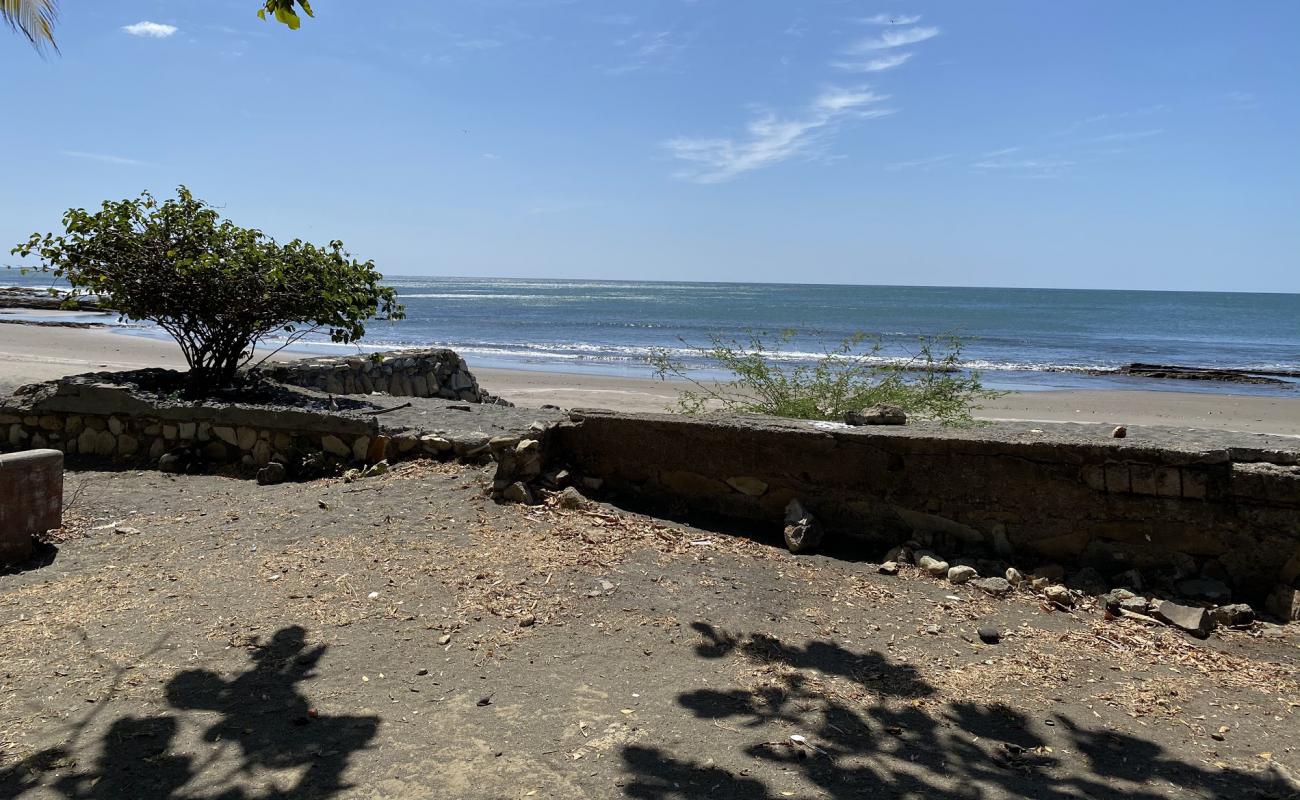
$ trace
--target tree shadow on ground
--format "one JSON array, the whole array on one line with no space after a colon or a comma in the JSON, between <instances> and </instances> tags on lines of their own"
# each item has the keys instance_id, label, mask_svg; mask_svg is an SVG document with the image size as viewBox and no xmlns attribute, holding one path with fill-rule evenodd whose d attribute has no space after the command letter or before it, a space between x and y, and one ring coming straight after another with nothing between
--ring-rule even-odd
<instances>
[{"instance_id":1,"label":"tree shadow on ground","mask_svg":"<svg viewBox=\"0 0 1300 800\"><path fill-rule=\"evenodd\" d=\"M709 734L709 741L737 741L739 760L755 766L736 772L716 763L734 760L712 751L705 760L642 745L626 746L621 754L630 777L623 786L627 796L649 800L751 800L804 795L810 783L826 798L961 798L1030 797L1048 800L1120 798L1142 800L1179 796L1216 800L1295 797L1296 786L1279 771L1251 773L1205 766L1193 754L1183 759L1150 740L1083 724L1059 713L1041 721L1046 729L1007 704L962 701L939 705L932 700L936 691L915 668L876 652L854 653L832 642L812 640L802 646L789 645L763 633L738 638L702 622L692 625L703 637L695 650L701 658L744 657L761 677L756 686L694 689L679 693L677 702L694 716L734 734L725 739ZM845 680L838 691L827 690L826 680ZM750 772L769 772L778 778L762 780ZM803 742L788 738L793 732L806 737Z\"/></svg>"},{"instance_id":2,"label":"tree shadow on ground","mask_svg":"<svg viewBox=\"0 0 1300 800\"><path fill-rule=\"evenodd\" d=\"M279 630L268 643L256 645L251 653L252 667L228 680L206 669L177 673L166 685L167 702L176 712L145 717L125 716L108 723L95 762L84 768L73 760L85 747L76 743L88 733L93 717L81 721L68 745L46 749L0 771L0 797L18 797L38 789L68 800L117 800L123 798L207 800L279 800L283 798L333 798L350 787L342 778L352 755L366 748L376 733L380 718L318 715L297 685L311 678L325 647L306 648L306 630L295 625ZM174 752L183 725L207 720L213 714L218 716L201 733L211 752L207 759ZM256 784L262 788L252 791L241 784Z\"/></svg>"}]
</instances>

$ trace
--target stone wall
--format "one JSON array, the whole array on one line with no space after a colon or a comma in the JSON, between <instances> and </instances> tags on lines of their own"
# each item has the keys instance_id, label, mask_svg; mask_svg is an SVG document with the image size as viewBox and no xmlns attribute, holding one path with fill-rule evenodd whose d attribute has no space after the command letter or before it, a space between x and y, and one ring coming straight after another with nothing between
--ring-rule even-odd
<instances>
[{"instance_id":1,"label":"stone wall","mask_svg":"<svg viewBox=\"0 0 1300 800\"><path fill-rule=\"evenodd\" d=\"M322 451L345 461L364 460L379 428L375 418L305 409L264 407L209 401L160 400L132 391L129 386L107 380L108 375L74 376L37 387L36 391L0 400L0 445L8 449L49 448L68 454L131 462L158 461L169 452L185 453L185 458L212 464L239 464L249 467L261 467L275 458L287 460L294 453Z\"/></svg>"},{"instance_id":2,"label":"stone wall","mask_svg":"<svg viewBox=\"0 0 1300 800\"><path fill-rule=\"evenodd\" d=\"M0 566L20 563L32 555L36 536L61 527L63 494L63 455L52 450L35 450L0 456Z\"/></svg>"},{"instance_id":3,"label":"stone wall","mask_svg":"<svg viewBox=\"0 0 1300 800\"><path fill-rule=\"evenodd\" d=\"M1088 564L1107 576L1132 568L1172 570L1182 577L1209 577L1228 582L1241 598L1257 600L1274 591L1295 590L1300 563L1300 452L1266 447L1256 439L1234 447L1173 431L1139 430L1116 440L1095 426L993 426L962 430L917 427L859 428L757 417L699 419L670 415L637 415L593 411L573 413L572 421L552 431L547 450L549 468L559 464L628 503L750 521L760 528L780 529L785 506L796 497L831 530L861 545L863 558L880 558L886 548L912 538L947 553L964 551L1024 559L1032 566L1046 561Z\"/></svg>"},{"instance_id":4,"label":"stone wall","mask_svg":"<svg viewBox=\"0 0 1300 800\"><path fill-rule=\"evenodd\" d=\"M425 349L371 354L364 356L332 357L308 359L263 368L263 372L276 381L317 390L336 395L369 394L373 392L395 396L433 397L470 402L487 402L492 397L481 390L463 358L450 349Z\"/></svg>"}]
</instances>

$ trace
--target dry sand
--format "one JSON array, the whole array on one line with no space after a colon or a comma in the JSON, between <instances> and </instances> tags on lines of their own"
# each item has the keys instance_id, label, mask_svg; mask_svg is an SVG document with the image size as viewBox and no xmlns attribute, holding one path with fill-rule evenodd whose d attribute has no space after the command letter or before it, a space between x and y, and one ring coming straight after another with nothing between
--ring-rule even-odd
<instances>
[{"instance_id":1,"label":"dry sand","mask_svg":"<svg viewBox=\"0 0 1300 800\"><path fill-rule=\"evenodd\" d=\"M1300 436L1300 398L1197 393L1177 391L1072 390L1012 393L986 404L977 416L988 419L1184 426ZM6 393L21 384L92 371L185 366L178 349L172 342L120 334L107 329L84 329L0 323L0 393ZM675 385L651 379L473 367L471 360L471 367L487 389L526 407L552 404L567 408L584 407L634 411L664 411L674 402Z\"/></svg>"}]
</instances>

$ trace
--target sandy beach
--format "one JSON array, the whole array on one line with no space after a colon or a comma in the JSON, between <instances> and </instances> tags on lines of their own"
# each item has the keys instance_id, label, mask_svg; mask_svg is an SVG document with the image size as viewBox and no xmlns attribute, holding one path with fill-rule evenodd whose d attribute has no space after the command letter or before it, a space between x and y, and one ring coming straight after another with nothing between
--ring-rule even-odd
<instances>
[{"instance_id":1,"label":"sandy beach","mask_svg":"<svg viewBox=\"0 0 1300 800\"><path fill-rule=\"evenodd\" d=\"M976 415L981 418L1054 422L1100 422L1131 425L1166 425L1300 436L1300 397L1295 398L1185 392L1172 385L1170 391L1099 390L1016 392L988 402ZM172 342L118 333L106 328L76 328L0 323L0 393L6 393L23 384L84 372L162 367L181 368L185 365L178 348ZM557 405L566 408L588 407L632 411L665 411L673 402L677 390L674 384L652 379L474 367L472 360L470 365L484 387L522 406ZM278 357L295 358L295 354L285 352Z\"/></svg>"}]
</instances>

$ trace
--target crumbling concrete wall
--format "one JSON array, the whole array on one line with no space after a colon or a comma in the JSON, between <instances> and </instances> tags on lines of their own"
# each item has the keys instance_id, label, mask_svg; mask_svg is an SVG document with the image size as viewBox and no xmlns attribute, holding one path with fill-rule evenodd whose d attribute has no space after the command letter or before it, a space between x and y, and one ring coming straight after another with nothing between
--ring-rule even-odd
<instances>
[{"instance_id":1,"label":"crumbling concrete wall","mask_svg":"<svg viewBox=\"0 0 1300 800\"><path fill-rule=\"evenodd\" d=\"M950 552L965 550L1030 559L1087 563L1108 575L1132 568L1175 566L1193 574L1212 575L1229 582L1240 597L1258 599L1279 588L1296 588L1300 561L1300 452L1226 446L1185 434L1155 432L1118 441L1085 426L994 426L960 430L921 427L859 428L750 416L698 418L575 411L570 422L554 430L547 460L562 463L579 476L600 479L605 490L632 502L779 526L787 503L798 497L831 531L859 537L870 558L909 538L918 538Z\"/></svg>"},{"instance_id":2,"label":"crumbling concrete wall","mask_svg":"<svg viewBox=\"0 0 1300 800\"><path fill-rule=\"evenodd\" d=\"M9 454L0 454L0 565L18 564L32 555L36 536L62 526L63 476L63 455L55 450L42 449Z\"/></svg>"}]
</instances>

